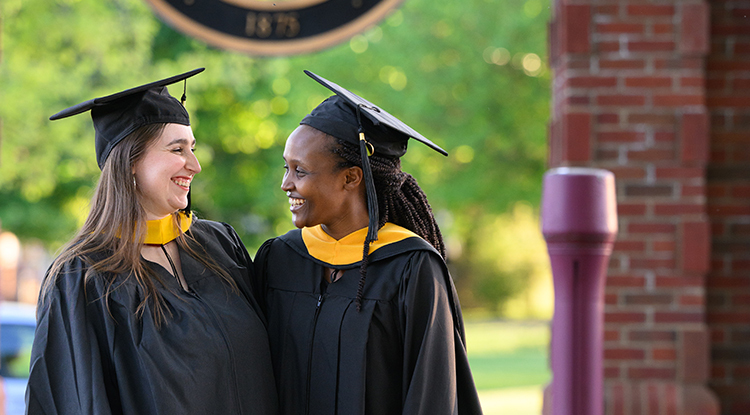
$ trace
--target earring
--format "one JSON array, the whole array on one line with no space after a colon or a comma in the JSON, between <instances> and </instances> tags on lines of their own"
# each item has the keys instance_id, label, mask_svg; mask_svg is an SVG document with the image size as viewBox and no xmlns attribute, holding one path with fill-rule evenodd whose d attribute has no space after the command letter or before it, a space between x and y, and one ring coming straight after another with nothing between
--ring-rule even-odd
<instances>
[{"instance_id":1,"label":"earring","mask_svg":"<svg viewBox=\"0 0 750 415\"><path fill-rule=\"evenodd\" d=\"M135 175L132 176L133 180L133 185L136 189L137 187L137 185Z\"/></svg>"}]
</instances>

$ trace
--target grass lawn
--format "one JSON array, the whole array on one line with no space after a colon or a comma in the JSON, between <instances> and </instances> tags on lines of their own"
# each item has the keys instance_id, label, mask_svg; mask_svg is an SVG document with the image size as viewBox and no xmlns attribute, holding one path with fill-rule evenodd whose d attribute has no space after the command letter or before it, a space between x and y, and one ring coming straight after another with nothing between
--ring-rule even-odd
<instances>
[{"instance_id":1,"label":"grass lawn","mask_svg":"<svg viewBox=\"0 0 750 415\"><path fill-rule=\"evenodd\" d=\"M479 391L485 415L503 414L508 415L541 415L542 391L551 378L548 360L549 338L549 323L542 322L467 321L466 326L469 358L476 385Z\"/></svg>"}]
</instances>

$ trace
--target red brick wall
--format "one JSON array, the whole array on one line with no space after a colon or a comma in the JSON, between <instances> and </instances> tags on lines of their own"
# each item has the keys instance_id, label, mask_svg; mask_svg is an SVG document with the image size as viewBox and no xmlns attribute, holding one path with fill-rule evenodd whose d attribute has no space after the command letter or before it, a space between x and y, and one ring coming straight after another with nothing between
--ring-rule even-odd
<instances>
[{"instance_id":1,"label":"red brick wall","mask_svg":"<svg viewBox=\"0 0 750 415\"><path fill-rule=\"evenodd\" d=\"M722 401L722 414L731 415L750 414L750 11L750 2L734 1L711 1L711 48L706 67L706 94L710 117L711 131L710 156L707 175L708 197L708 214L711 225L712 243L711 268L707 278L707 321L711 332L712 364L710 385Z\"/></svg>"},{"instance_id":2,"label":"red brick wall","mask_svg":"<svg viewBox=\"0 0 750 415\"><path fill-rule=\"evenodd\" d=\"M712 142L711 123L714 116L707 106L706 61L710 47L709 4L703 1L655 0L647 1L555 0L550 30L550 60L553 72L552 117L550 125L550 167L569 165L605 168L615 173L617 186L619 234L606 279L604 352L605 414L719 414L717 397L707 386L711 372L711 340L716 341L715 331L709 332L707 321L707 279L710 266L716 268L716 253L712 254L712 235L718 234L714 214L707 211L715 199L710 199L707 172L713 172L716 147ZM732 314L732 323L750 322L750 312ZM747 291L745 297L710 297L712 301L750 301ZM723 334L743 337L738 325ZM741 372L750 377L750 369L747 364ZM745 330L744 339L750 342L750 330ZM750 235L746 224L744 237ZM745 124L750 129L750 115ZM727 197L736 202L736 195Z\"/></svg>"}]
</instances>

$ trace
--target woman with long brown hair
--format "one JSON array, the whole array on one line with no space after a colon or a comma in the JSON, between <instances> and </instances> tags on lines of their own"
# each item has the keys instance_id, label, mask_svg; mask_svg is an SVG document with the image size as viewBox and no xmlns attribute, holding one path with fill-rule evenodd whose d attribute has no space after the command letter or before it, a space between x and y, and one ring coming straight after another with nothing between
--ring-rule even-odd
<instances>
[{"instance_id":1,"label":"woman with long brown hair","mask_svg":"<svg viewBox=\"0 0 750 415\"><path fill-rule=\"evenodd\" d=\"M203 68L76 105L50 117L55 120L90 110L96 132L96 156L102 172L92 199L90 212L82 228L55 259L44 280L38 306L37 321L26 400L28 414L276 414L277 405L266 330L251 284L252 263L236 232L227 224L198 219L190 210L190 184L201 167L194 153L196 143L184 104L170 95L165 87L201 72Z\"/></svg>"},{"instance_id":2,"label":"woman with long brown hair","mask_svg":"<svg viewBox=\"0 0 750 415\"><path fill-rule=\"evenodd\" d=\"M414 178L399 168L410 136L444 154L442 149L383 110L338 85L308 72L309 76L336 93L315 108L288 137L284 151L285 172L281 187L288 196L295 230L266 242L255 257L256 274L267 287L266 304L270 343L282 414L410 415L481 414L481 409L466 355L464 330L458 299L444 260L445 250L441 234L426 197Z\"/></svg>"}]
</instances>

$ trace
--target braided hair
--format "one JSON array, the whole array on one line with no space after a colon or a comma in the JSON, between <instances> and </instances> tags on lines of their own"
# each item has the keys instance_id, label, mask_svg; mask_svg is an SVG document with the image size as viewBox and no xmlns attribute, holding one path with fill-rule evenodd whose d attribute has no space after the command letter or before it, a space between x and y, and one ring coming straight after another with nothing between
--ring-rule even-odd
<instances>
[{"instance_id":1,"label":"braided hair","mask_svg":"<svg viewBox=\"0 0 750 415\"><path fill-rule=\"evenodd\" d=\"M427 241L445 258L445 246L441 233L426 196L413 176L401 170L401 163L400 158L379 156L373 153L369 160L377 195L379 212L378 229L382 228L386 222L390 222L410 230ZM362 162L359 149L346 141L330 136L335 142L330 151L341 159L338 165L339 169L356 166L362 168ZM363 257L360 268L360 278L356 299L357 309L360 311L366 277L366 269L368 264L369 242L366 240L363 249Z\"/></svg>"}]
</instances>

